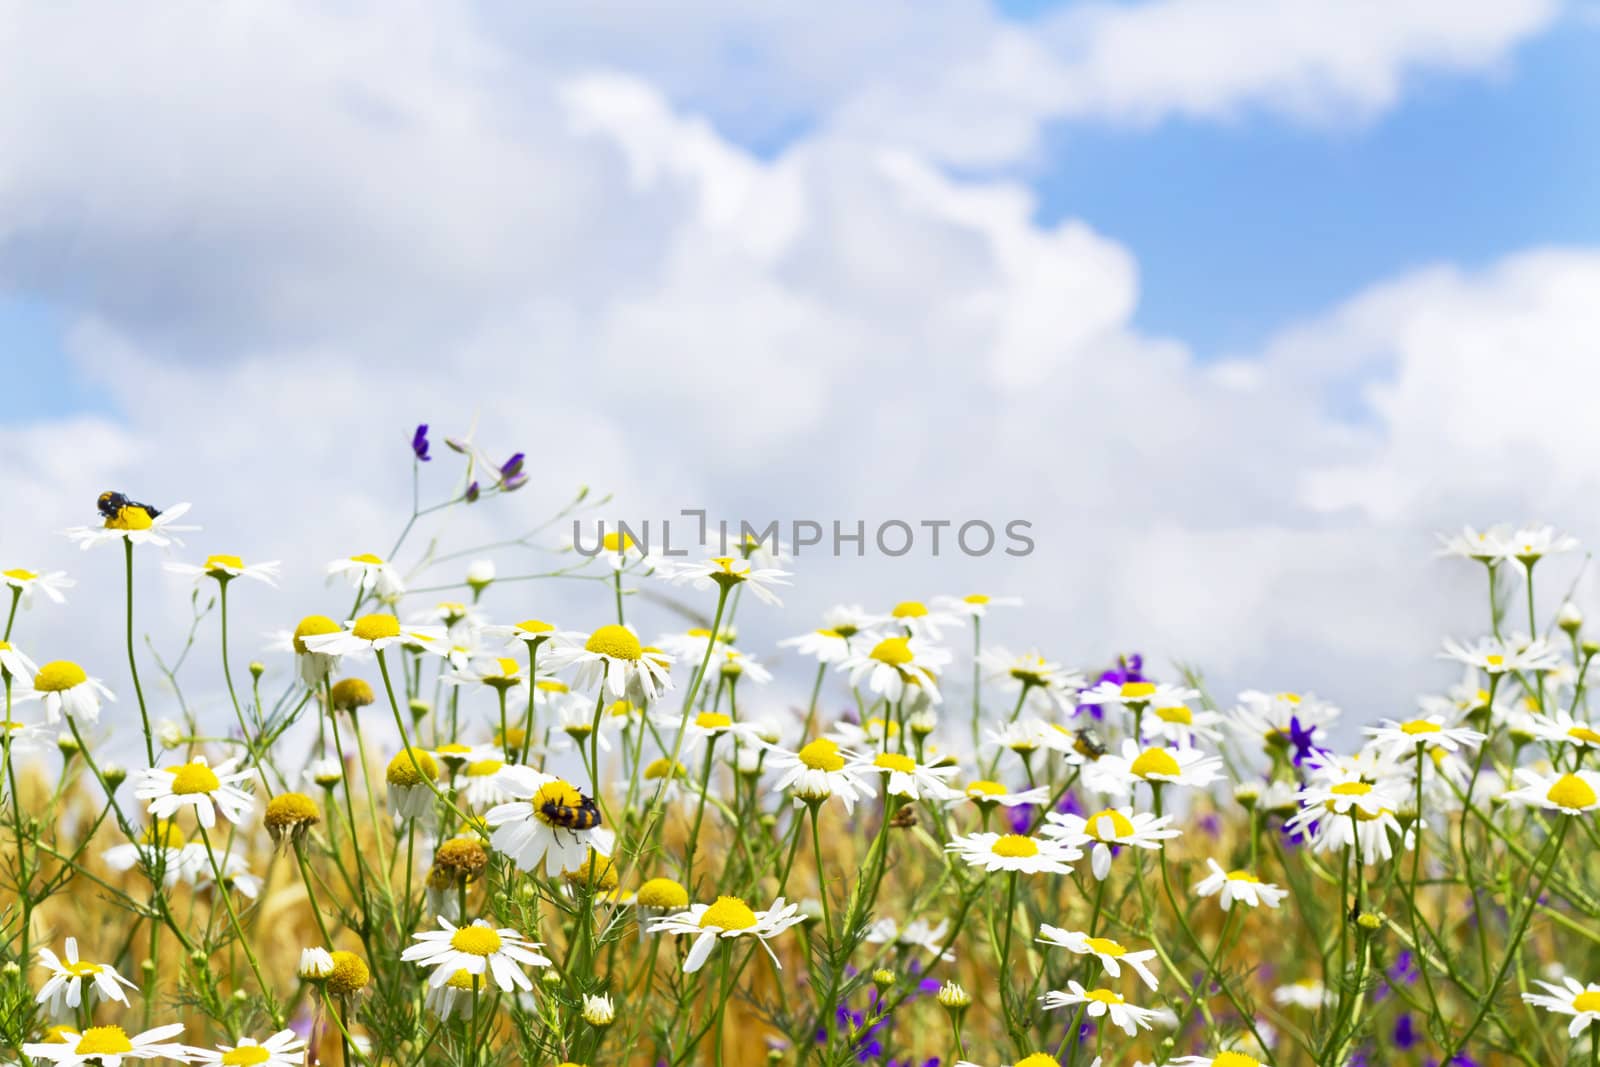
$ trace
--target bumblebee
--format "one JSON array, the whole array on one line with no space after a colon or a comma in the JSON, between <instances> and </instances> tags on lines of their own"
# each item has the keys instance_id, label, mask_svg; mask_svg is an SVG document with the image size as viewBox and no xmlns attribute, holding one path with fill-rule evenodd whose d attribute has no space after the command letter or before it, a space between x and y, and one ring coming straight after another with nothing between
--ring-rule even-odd
<instances>
[{"instance_id":1,"label":"bumblebee","mask_svg":"<svg viewBox=\"0 0 1600 1067\"><path fill-rule=\"evenodd\" d=\"M1090 761L1096 761L1107 753L1107 749L1104 743L1094 731L1087 727L1081 727L1074 731L1074 751Z\"/></svg>"},{"instance_id":2,"label":"bumblebee","mask_svg":"<svg viewBox=\"0 0 1600 1067\"><path fill-rule=\"evenodd\" d=\"M131 500L126 494L116 491L107 491L100 494L97 503L99 513L107 520L114 520L120 517L125 508L138 508L144 510L152 520L162 513L153 506Z\"/></svg>"},{"instance_id":3,"label":"bumblebee","mask_svg":"<svg viewBox=\"0 0 1600 1067\"><path fill-rule=\"evenodd\" d=\"M600 826L601 814L594 799L580 794L580 803L576 805L567 805L555 800L549 800L542 804L539 811L551 824L573 830L586 830Z\"/></svg>"}]
</instances>

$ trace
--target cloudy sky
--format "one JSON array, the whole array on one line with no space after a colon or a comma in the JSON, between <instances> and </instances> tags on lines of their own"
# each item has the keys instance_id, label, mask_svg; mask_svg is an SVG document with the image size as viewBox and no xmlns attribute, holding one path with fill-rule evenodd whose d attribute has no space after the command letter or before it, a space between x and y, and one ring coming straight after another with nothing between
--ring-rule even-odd
<instances>
[{"instance_id":1,"label":"cloudy sky","mask_svg":"<svg viewBox=\"0 0 1600 1067\"><path fill-rule=\"evenodd\" d=\"M445 536L458 547L521 534L584 485L616 495L609 516L643 519L697 506L735 518L1030 520L1038 548L1030 557L802 560L785 614L749 612L758 652L833 601L891 602L977 588L1027 599L996 636L1083 665L1129 650L1202 665L1220 688L1311 688L1365 717L1393 712L1452 673L1433 658L1441 635L1475 636L1483 626L1479 575L1432 559L1433 531L1471 522L1550 520L1591 542L1600 534L1600 116L1600 7L1538 0L1146 0L1136 3L729 4L700 0L651 12L635 4L42 4L0 3L0 567L69 568L81 581L67 609L34 608L17 637L36 658L76 657L124 689L117 554L80 554L59 535L112 486L161 505L188 499L203 530L179 558L223 551L285 561L283 590L253 592L238 631L252 635L345 603L320 580L327 559L388 547L409 511L409 432L419 421L533 458L531 487L453 520ZM499 610L590 628L609 608L585 582L506 586ZM140 580L141 618L160 630L185 617L184 587L151 560ZM525 549L498 553L502 574L548 567L551 556ZM443 456L425 469L424 499L449 491Z\"/></svg>"}]
</instances>

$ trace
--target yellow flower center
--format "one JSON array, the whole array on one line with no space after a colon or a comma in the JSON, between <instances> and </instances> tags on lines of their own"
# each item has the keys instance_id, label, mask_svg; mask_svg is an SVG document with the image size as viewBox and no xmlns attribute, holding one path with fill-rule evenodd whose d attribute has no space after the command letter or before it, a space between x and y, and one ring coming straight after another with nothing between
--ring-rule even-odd
<instances>
[{"instance_id":1,"label":"yellow flower center","mask_svg":"<svg viewBox=\"0 0 1600 1067\"><path fill-rule=\"evenodd\" d=\"M644 773L645 778L651 780L658 780L670 774L674 777L686 777L687 769L681 762L674 764L666 757L660 757L647 764Z\"/></svg>"},{"instance_id":2,"label":"yellow flower center","mask_svg":"<svg viewBox=\"0 0 1600 1067\"><path fill-rule=\"evenodd\" d=\"M439 755L447 758L469 755L472 750L470 746L454 742L450 742L441 745L435 750Z\"/></svg>"},{"instance_id":3,"label":"yellow flower center","mask_svg":"<svg viewBox=\"0 0 1600 1067\"><path fill-rule=\"evenodd\" d=\"M661 877L648 880L640 886L636 896L637 903L643 907L666 908L682 908L688 906L688 894L684 887L673 879Z\"/></svg>"},{"instance_id":4,"label":"yellow flower center","mask_svg":"<svg viewBox=\"0 0 1600 1067\"><path fill-rule=\"evenodd\" d=\"M113 529L129 531L136 531L152 529L153 523L152 517L143 506L125 506L119 510L116 516L106 519L104 525L105 529Z\"/></svg>"},{"instance_id":5,"label":"yellow flower center","mask_svg":"<svg viewBox=\"0 0 1600 1067\"><path fill-rule=\"evenodd\" d=\"M1497 668L1503 665L1504 661L1504 656L1499 654L1490 654L1485 657L1486 665L1491 668Z\"/></svg>"},{"instance_id":6,"label":"yellow flower center","mask_svg":"<svg viewBox=\"0 0 1600 1067\"><path fill-rule=\"evenodd\" d=\"M1183 705L1175 705L1173 706L1155 708L1154 712L1159 719L1166 722L1187 725L1193 725L1193 715L1191 709Z\"/></svg>"},{"instance_id":7,"label":"yellow flower center","mask_svg":"<svg viewBox=\"0 0 1600 1067\"><path fill-rule=\"evenodd\" d=\"M878 755L874 760L874 766L885 770L912 773L915 769L915 762L910 758L902 754L886 752Z\"/></svg>"},{"instance_id":8,"label":"yellow flower center","mask_svg":"<svg viewBox=\"0 0 1600 1067\"><path fill-rule=\"evenodd\" d=\"M551 819L540 810L547 804L553 802L562 807L578 807L582 805L582 794L573 786L564 780L556 779L540 787L530 802L537 817L551 825Z\"/></svg>"},{"instance_id":9,"label":"yellow flower center","mask_svg":"<svg viewBox=\"0 0 1600 1067\"><path fill-rule=\"evenodd\" d=\"M1441 732L1443 726L1428 720L1411 720L1401 724L1400 728L1403 733L1413 736Z\"/></svg>"},{"instance_id":10,"label":"yellow flower center","mask_svg":"<svg viewBox=\"0 0 1600 1067\"><path fill-rule=\"evenodd\" d=\"M492 758L476 761L468 765L466 772L469 777L490 777L499 771L505 766L504 761Z\"/></svg>"},{"instance_id":11,"label":"yellow flower center","mask_svg":"<svg viewBox=\"0 0 1600 1067\"><path fill-rule=\"evenodd\" d=\"M707 730L720 730L731 726L733 720L728 715L714 712L700 712L695 719L695 725Z\"/></svg>"},{"instance_id":12,"label":"yellow flower center","mask_svg":"<svg viewBox=\"0 0 1600 1067\"><path fill-rule=\"evenodd\" d=\"M1059 1062L1047 1053L1037 1052L1017 1061L1014 1067L1059 1067Z\"/></svg>"},{"instance_id":13,"label":"yellow flower center","mask_svg":"<svg viewBox=\"0 0 1600 1067\"><path fill-rule=\"evenodd\" d=\"M0 576L10 579L23 582L28 582L37 578L37 574L28 570L19 568L15 568L0 572Z\"/></svg>"},{"instance_id":14,"label":"yellow flower center","mask_svg":"<svg viewBox=\"0 0 1600 1067\"><path fill-rule=\"evenodd\" d=\"M1242 882L1254 884L1260 884L1260 879L1256 876L1249 872L1244 870L1234 870L1227 873L1225 877L1230 881Z\"/></svg>"},{"instance_id":15,"label":"yellow flower center","mask_svg":"<svg viewBox=\"0 0 1600 1067\"><path fill-rule=\"evenodd\" d=\"M983 594L969 594L963 598L964 603L975 605L985 605L989 603L991 598L987 595Z\"/></svg>"},{"instance_id":16,"label":"yellow flower center","mask_svg":"<svg viewBox=\"0 0 1600 1067\"><path fill-rule=\"evenodd\" d=\"M870 652L870 658L895 667L900 667L912 661L913 654L909 647L909 638L893 637L880 641Z\"/></svg>"},{"instance_id":17,"label":"yellow flower center","mask_svg":"<svg viewBox=\"0 0 1600 1067\"><path fill-rule=\"evenodd\" d=\"M1600 991L1585 991L1574 998L1572 1006L1577 1012L1600 1012Z\"/></svg>"},{"instance_id":18,"label":"yellow flower center","mask_svg":"<svg viewBox=\"0 0 1600 1067\"><path fill-rule=\"evenodd\" d=\"M642 647L637 637L623 626L615 624L609 624L599 628L592 633L585 644L586 651L621 660L636 661L640 659L642 654Z\"/></svg>"},{"instance_id":19,"label":"yellow flower center","mask_svg":"<svg viewBox=\"0 0 1600 1067\"><path fill-rule=\"evenodd\" d=\"M174 768L166 768L172 776L172 790L174 794L187 795L210 793L219 789L221 784L215 773L205 763L191 762Z\"/></svg>"},{"instance_id":20,"label":"yellow flower center","mask_svg":"<svg viewBox=\"0 0 1600 1067\"><path fill-rule=\"evenodd\" d=\"M1277 694L1278 698L1288 703L1296 705L1300 703L1302 698L1299 694L1292 692L1282 692Z\"/></svg>"},{"instance_id":21,"label":"yellow flower center","mask_svg":"<svg viewBox=\"0 0 1600 1067\"><path fill-rule=\"evenodd\" d=\"M844 765L844 759L839 753L837 743L827 738L822 738L803 746L796 754L801 763L809 769L830 772L839 771Z\"/></svg>"},{"instance_id":22,"label":"yellow flower center","mask_svg":"<svg viewBox=\"0 0 1600 1067\"><path fill-rule=\"evenodd\" d=\"M309 651L302 641L304 637L338 632L340 628L338 624L330 618L320 615L311 615L303 618L296 627L293 638L293 646L296 653L305 654Z\"/></svg>"},{"instance_id":23,"label":"yellow flower center","mask_svg":"<svg viewBox=\"0 0 1600 1067\"><path fill-rule=\"evenodd\" d=\"M1600 745L1600 733L1587 726L1576 726L1569 729L1568 736L1576 740L1587 743Z\"/></svg>"},{"instance_id":24,"label":"yellow flower center","mask_svg":"<svg viewBox=\"0 0 1600 1067\"><path fill-rule=\"evenodd\" d=\"M1130 837L1135 833L1135 827L1130 819L1115 809L1106 809L1088 818L1086 829L1089 834L1102 842ZM1109 837L1102 830L1103 820L1110 820L1112 831Z\"/></svg>"},{"instance_id":25,"label":"yellow flower center","mask_svg":"<svg viewBox=\"0 0 1600 1067\"><path fill-rule=\"evenodd\" d=\"M496 930L487 926L472 925L459 928L452 936L450 941L451 947L461 952L483 957L489 956L499 951L501 947L501 939Z\"/></svg>"},{"instance_id":26,"label":"yellow flower center","mask_svg":"<svg viewBox=\"0 0 1600 1067\"><path fill-rule=\"evenodd\" d=\"M400 633L399 621L395 616L386 614L369 614L358 619L352 627L352 633L357 637L368 642L398 637Z\"/></svg>"},{"instance_id":27,"label":"yellow flower center","mask_svg":"<svg viewBox=\"0 0 1600 1067\"><path fill-rule=\"evenodd\" d=\"M543 692L565 693L570 691L570 688L564 683L558 680L552 679L540 679L536 684L537 689Z\"/></svg>"},{"instance_id":28,"label":"yellow flower center","mask_svg":"<svg viewBox=\"0 0 1600 1067\"><path fill-rule=\"evenodd\" d=\"M604 534L603 539L604 549L609 552L620 552L635 545L635 541L631 536L619 531L614 531Z\"/></svg>"},{"instance_id":29,"label":"yellow flower center","mask_svg":"<svg viewBox=\"0 0 1600 1067\"><path fill-rule=\"evenodd\" d=\"M424 779L436 780L438 776L437 763L428 752L416 748L400 751L389 764L386 771L386 782L399 787L412 787L421 785Z\"/></svg>"},{"instance_id":30,"label":"yellow flower center","mask_svg":"<svg viewBox=\"0 0 1600 1067\"><path fill-rule=\"evenodd\" d=\"M991 780L974 780L966 784L966 791L969 796L983 798L1006 795L1007 789L999 783Z\"/></svg>"},{"instance_id":31,"label":"yellow flower center","mask_svg":"<svg viewBox=\"0 0 1600 1067\"><path fill-rule=\"evenodd\" d=\"M1093 952L1100 955L1118 958L1126 954L1126 948L1113 940L1103 938L1091 937L1086 939L1086 945Z\"/></svg>"},{"instance_id":32,"label":"yellow flower center","mask_svg":"<svg viewBox=\"0 0 1600 1067\"><path fill-rule=\"evenodd\" d=\"M475 976L463 968L456 971L445 983L449 987L471 992L476 987L481 989L483 981L483 975Z\"/></svg>"},{"instance_id":33,"label":"yellow flower center","mask_svg":"<svg viewBox=\"0 0 1600 1067\"><path fill-rule=\"evenodd\" d=\"M93 976L102 972L102 967L97 964L85 961L81 961L73 963L65 963L62 970L70 976L80 978Z\"/></svg>"},{"instance_id":34,"label":"yellow flower center","mask_svg":"<svg viewBox=\"0 0 1600 1067\"><path fill-rule=\"evenodd\" d=\"M1596 791L1588 782L1574 774L1566 774L1551 786L1547 794L1547 799L1557 806L1568 809L1587 809L1594 806L1597 801Z\"/></svg>"},{"instance_id":35,"label":"yellow flower center","mask_svg":"<svg viewBox=\"0 0 1600 1067\"><path fill-rule=\"evenodd\" d=\"M74 1051L78 1056L122 1055L132 1051L134 1046L120 1026L109 1025L88 1028L80 1036Z\"/></svg>"},{"instance_id":36,"label":"yellow flower center","mask_svg":"<svg viewBox=\"0 0 1600 1067\"><path fill-rule=\"evenodd\" d=\"M69 661L53 661L43 665L37 673L34 684L35 690L43 692L57 692L67 690L87 681L86 672L78 665Z\"/></svg>"},{"instance_id":37,"label":"yellow flower center","mask_svg":"<svg viewBox=\"0 0 1600 1067\"><path fill-rule=\"evenodd\" d=\"M1358 781L1340 783L1331 787L1330 792L1336 795L1347 796L1363 796L1369 794L1373 788L1370 783Z\"/></svg>"},{"instance_id":38,"label":"yellow flower center","mask_svg":"<svg viewBox=\"0 0 1600 1067\"><path fill-rule=\"evenodd\" d=\"M1087 999L1110 1005L1120 1004L1124 1002L1124 997L1104 988L1086 991Z\"/></svg>"},{"instance_id":39,"label":"yellow flower center","mask_svg":"<svg viewBox=\"0 0 1600 1067\"><path fill-rule=\"evenodd\" d=\"M140 844L148 846L158 844L166 848L172 849L183 848L186 838L169 820L145 827L140 836Z\"/></svg>"},{"instance_id":40,"label":"yellow flower center","mask_svg":"<svg viewBox=\"0 0 1600 1067\"><path fill-rule=\"evenodd\" d=\"M1147 779L1155 775L1170 777L1177 777L1182 773L1178 761L1167 750L1153 747L1142 752L1130 765L1130 772L1139 777Z\"/></svg>"},{"instance_id":41,"label":"yellow flower center","mask_svg":"<svg viewBox=\"0 0 1600 1067\"><path fill-rule=\"evenodd\" d=\"M757 921L755 914L742 898L730 896L719 896L715 902L706 909L698 923L701 928L717 927L726 930L742 930L754 927Z\"/></svg>"},{"instance_id":42,"label":"yellow flower center","mask_svg":"<svg viewBox=\"0 0 1600 1067\"><path fill-rule=\"evenodd\" d=\"M1212 1067L1261 1067L1260 1062L1254 1058L1244 1054L1232 1051L1221 1051L1212 1060Z\"/></svg>"},{"instance_id":43,"label":"yellow flower center","mask_svg":"<svg viewBox=\"0 0 1600 1067\"><path fill-rule=\"evenodd\" d=\"M520 666L516 660L508 657L498 657L497 662L500 673L500 677L511 679L515 678L519 674Z\"/></svg>"},{"instance_id":44,"label":"yellow flower center","mask_svg":"<svg viewBox=\"0 0 1600 1067\"><path fill-rule=\"evenodd\" d=\"M350 557L350 561L375 566L383 566L384 560L375 554L369 553L363 553Z\"/></svg>"},{"instance_id":45,"label":"yellow flower center","mask_svg":"<svg viewBox=\"0 0 1600 1067\"><path fill-rule=\"evenodd\" d=\"M239 556L226 554L213 554L206 558L203 569L209 573L227 573L244 570L244 564Z\"/></svg>"},{"instance_id":46,"label":"yellow flower center","mask_svg":"<svg viewBox=\"0 0 1600 1067\"><path fill-rule=\"evenodd\" d=\"M992 853L999 856L1011 858L1025 858L1037 855L1039 850L1036 842L1028 836L1016 834L1007 834L998 838L993 844L991 848Z\"/></svg>"},{"instance_id":47,"label":"yellow flower center","mask_svg":"<svg viewBox=\"0 0 1600 1067\"><path fill-rule=\"evenodd\" d=\"M530 619L515 624L517 629L529 634L543 634L553 632L555 628L551 623L542 620Z\"/></svg>"},{"instance_id":48,"label":"yellow flower center","mask_svg":"<svg viewBox=\"0 0 1600 1067\"><path fill-rule=\"evenodd\" d=\"M1120 687L1120 696L1125 699L1146 699L1155 693L1157 687L1152 683L1141 681L1123 683Z\"/></svg>"},{"instance_id":49,"label":"yellow flower center","mask_svg":"<svg viewBox=\"0 0 1600 1067\"><path fill-rule=\"evenodd\" d=\"M235 1065L235 1067L251 1067L267 1062L272 1054L262 1045L243 1045L223 1054L219 1062L224 1065Z\"/></svg>"},{"instance_id":50,"label":"yellow flower center","mask_svg":"<svg viewBox=\"0 0 1600 1067\"><path fill-rule=\"evenodd\" d=\"M917 618L924 617L928 614L928 610L922 602L914 601L906 601L896 605L892 612L892 616L896 618Z\"/></svg>"}]
</instances>

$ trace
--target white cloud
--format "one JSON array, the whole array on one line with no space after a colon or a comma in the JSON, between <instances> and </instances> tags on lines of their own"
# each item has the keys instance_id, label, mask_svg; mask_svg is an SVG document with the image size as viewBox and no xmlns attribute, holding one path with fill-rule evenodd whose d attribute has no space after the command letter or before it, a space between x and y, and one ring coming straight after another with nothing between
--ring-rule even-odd
<instances>
[{"instance_id":1,"label":"white cloud","mask_svg":"<svg viewBox=\"0 0 1600 1067\"><path fill-rule=\"evenodd\" d=\"M1009 637L1079 663L1131 648L1213 665L1221 693L1243 685L1305 686L1342 700L1397 699L1435 671L1427 656L1471 580L1428 565L1428 526L1540 513L1600 532L1581 459L1597 443L1581 419L1554 429L1537 382L1592 376L1594 253L1538 253L1470 276L1434 270L1384 283L1229 367L1201 367L1181 342L1136 331L1137 271L1128 252L1078 221L1042 229L1021 185L949 178L913 138L859 119L860 77L830 65L835 113L776 160L757 159L644 79L589 70L531 45L525 66L452 8L398 6L380 28L315 6L95 22L67 42L52 6L11 8L0 52L30 48L28 64L0 63L0 235L8 284L82 310L70 344L74 366L111 395L126 419L37 420L0 427L1 480L7 560L77 570L84 581L67 612L37 608L18 637L37 656L78 655L115 682L122 640L105 607L120 595L117 558L74 553L58 535L112 485L160 502L191 498L206 529L192 549L286 560L284 591L252 590L234 632L249 634L345 606L318 579L327 558L386 547L410 494L404 441L416 421L454 432L477 419L482 442L532 455L538 472L526 492L451 521L451 544L495 541L527 530L581 482L617 490L625 518L700 506L737 518L1032 519L1039 550L1030 558L804 562L788 615L745 617L760 649L834 599L891 600L983 585L1029 598ZM1508 17L1478 45L1424 48L1425 28L1384 36L1384 59L1330 83L1381 105L1382 69L1486 64L1532 23ZM588 582L506 586L502 608L590 626L607 610ZM1148 100L1241 101L1280 92L1285 75L1268 71L1209 97L1192 87L1102 97L1102 107L1148 113ZM140 579L141 618L168 632L187 617L181 589L152 571ZM1058 106L1043 94L1023 109L977 96L996 130ZM502 550L503 572L548 565L547 556ZM437 446L425 500L441 492L448 452Z\"/></svg>"}]
</instances>

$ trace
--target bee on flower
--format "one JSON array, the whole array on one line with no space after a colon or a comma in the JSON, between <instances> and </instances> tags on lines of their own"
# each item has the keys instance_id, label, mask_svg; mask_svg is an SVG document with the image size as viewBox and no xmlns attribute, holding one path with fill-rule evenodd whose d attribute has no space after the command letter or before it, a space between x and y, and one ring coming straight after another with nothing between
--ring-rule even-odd
<instances>
[{"instance_id":1,"label":"bee on flower","mask_svg":"<svg viewBox=\"0 0 1600 1067\"><path fill-rule=\"evenodd\" d=\"M741 897L719 896L713 904L695 904L687 909L652 920L647 932L695 937L684 963L684 973L695 973L704 965L714 947L721 941L753 936L780 970L781 965L768 943L770 939L803 921L799 905L787 902L780 896L768 909L756 911Z\"/></svg>"},{"instance_id":2,"label":"bee on flower","mask_svg":"<svg viewBox=\"0 0 1600 1067\"><path fill-rule=\"evenodd\" d=\"M111 497L119 497L121 501L102 505L103 524L97 527L81 526L68 529L65 535L84 551L102 544L122 541L130 545L149 545L162 548L183 543L176 533L199 531L199 526L177 524L177 520L190 510L190 503L180 503L159 511L147 505L133 503L119 494L105 494Z\"/></svg>"},{"instance_id":3,"label":"bee on flower","mask_svg":"<svg viewBox=\"0 0 1600 1067\"><path fill-rule=\"evenodd\" d=\"M565 869L574 869L586 861L590 849L609 857L614 843L613 832L601 826L596 805L566 780L522 766L508 770L503 784L517 799L492 807L483 818L492 831L490 837L492 848L510 857L520 871L537 871L542 866L546 875L555 876Z\"/></svg>"},{"instance_id":4,"label":"bee on flower","mask_svg":"<svg viewBox=\"0 0 1600 1067\"><path fill-rule=\"evenodd\" d=\"M49 976L35 998L37 1003L45 1004L52 1015L58 1018L70 1018L80 1005L93 1005L92 993L103 1001L114 1001L127 1006L128 1000L123 987L137 991L138 987L119 973L111 964L88 961L79 957L77 938L68 936L64 942L64 957L58 957L49 947L40 947L38 955L38 964L49 971Z\"/></svg>"}]
</instances>

